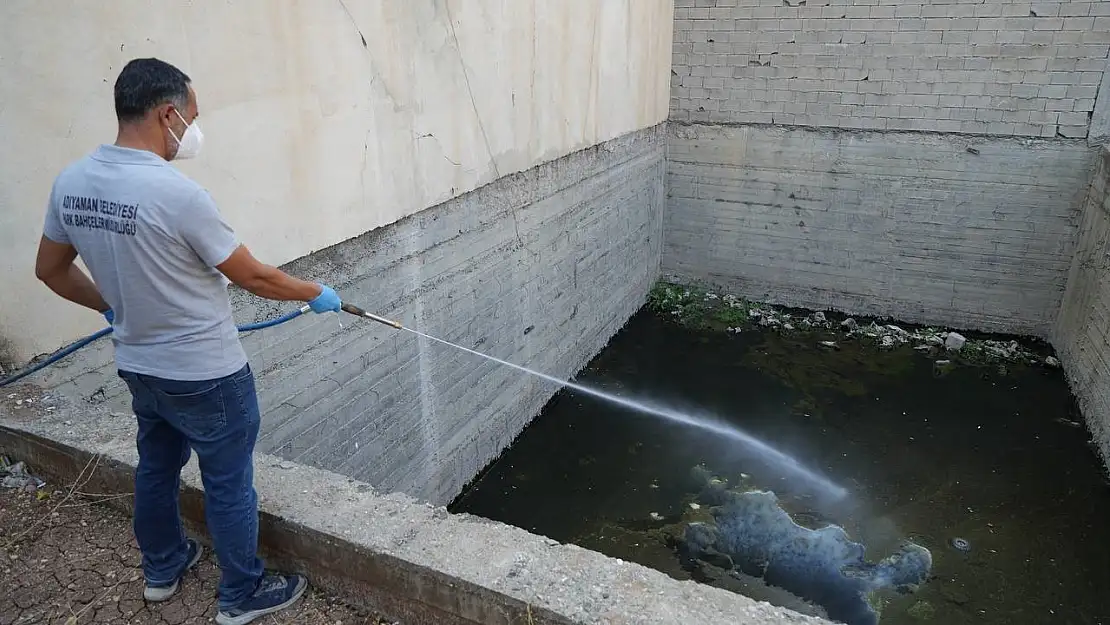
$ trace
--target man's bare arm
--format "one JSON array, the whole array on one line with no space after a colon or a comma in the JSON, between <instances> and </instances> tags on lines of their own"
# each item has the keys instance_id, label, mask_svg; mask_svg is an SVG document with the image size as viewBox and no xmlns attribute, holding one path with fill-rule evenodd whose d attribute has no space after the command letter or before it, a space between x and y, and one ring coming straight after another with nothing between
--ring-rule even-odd
<instances>
[{"instance_id":1,"label":"man's bare arm","mask_svg":"<svg viewBox=\"0 0 1110 625\"><path fill-rule=\"evenodd\" d=\"M77 256L76 249L71 245L53 241L43 235L40 240L36 261L35 276L58 295L67 300L102 313L109 309L109 305L105 302L98 289L90 278L73 262Z\"/></svg>"},{"instance_id":2,"label":"man's bare arm","mask_svg":"<svg viewBox=\"0 0 1110 625\"><path fill-rule=\"evenodd\" d=\"M240 245L228 258L217 267L230 281L253 294L267 299L283 301L311 301L322 293L321 285L295 278L276 268L258 261L244 245Z\"/></svg>"}]
</instances>

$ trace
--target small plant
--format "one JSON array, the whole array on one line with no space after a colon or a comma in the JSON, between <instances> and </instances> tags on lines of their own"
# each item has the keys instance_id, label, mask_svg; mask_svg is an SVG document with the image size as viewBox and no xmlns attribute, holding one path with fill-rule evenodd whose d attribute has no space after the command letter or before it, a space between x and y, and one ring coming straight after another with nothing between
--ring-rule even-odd
<instances>
[{"instance_id":1,"label":"small plant","mask_svg":"<svg viewBox=\"0 0 1110 625\"><path fill-rule=\"evenodd\" d=\"M715 320L729 327L739 326L748 323L750 316L747 307L741 304L734 305L730 304L722 307L717 310L714 315Z\"/></svg>"},{"instance_id":2,"label":"small plant","mask_svg":"<svg viewBox=\"0 0 1110 625\"><path fill-rule=\"evenodd\" d=\"M684 287L660 281L650 292L648 300L649 307L658 314L675 320L685 325L699 326L704 324L705 315L708 310L706 294L703 290L691 287Z\"/></svg>"}]
</instances>

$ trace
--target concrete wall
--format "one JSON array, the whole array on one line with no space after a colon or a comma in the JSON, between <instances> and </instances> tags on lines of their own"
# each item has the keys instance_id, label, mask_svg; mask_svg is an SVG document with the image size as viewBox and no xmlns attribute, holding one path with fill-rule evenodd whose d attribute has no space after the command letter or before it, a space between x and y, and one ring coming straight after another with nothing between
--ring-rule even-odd
<instances>
[{"instance_id":1,"label":"concrete wall","mask_svg":"<svg viewBox=\"0 0 1110 625\"><path fill-rule=\"evenodd\" d=\"M843 128L934 131L998 135L1086 138L1110 49L1110 2L1095 0L979 0L973 1L849 0L675 0L676 12L671 119L700 122L790 124ZM1110 126L1110 103L1099 107L1098 134L1105 134Z\"/></svg>"},{"instance_id":2,"label":"concrete wall","mask_svg":"<svg viewBox=\"0 0 1110 625\"><path fill-rule=\"evenodd\" d=\"M575 375L642 304L660 271L665 135L661 124L498 180L461 197L294 262L289 271L335 284L349 301L430 334L563 379ZM557 388L548 382L382 325L349 317L309 315L281 326L246 335L244 341L257 377L264 418L259 450L364 480L385 491L400 491L438 504L448 503L477 472L496 457L540 410ZM126 416L128 396L114 372L107 342L47 369L33 380L85 405L104 405ZM273 317L288 308L238 292L234 302L241 322Z\"/></svg>"},{"instance_id":3,"label":"concrete wall","mask_svg":"<svg viewBox=\"0 0 1110 625\"><path fill-rule=\"evenodd\" d=\"M109 2L6 0L0 3L0 167L4 181L0 189L0 285L8 295L0 309L0 366L51 350L103 325L98 315L61 302L33 278L33 260L50 183L62 166L116 136L111 87L122 65L133 57L155 55L181 66L194 80L207 141L204 156L181 167L212 191L223 211L260 258L278 265L395 221L507 175L665 120L673 11L671 0L569 0L551 3L537 0L313 0L209 2L117 0Z\"/></svg>"},{"instance_id":4,"label":"concrete wall","mask_svg":"<svg viewBox=\"0 0 1110 625\"><path fill-rule=\"evenodd\" d=\"M1072 388L1102 453L1103 460L1110 466L1110 151L1103 149L1082 217L1076 254L1070 272L1067 290L1060 313L1053 342L1060 355Z\"/></svg>"},{"instance_id":5,"label":"concrete wall","mask_svg":"<svg viewBox=\"0 0 1110 625\"><path fill-rule=\"evenodd\" d=\"M832 308L856 314L890 315L904 320L1046 336L1052 328L1072 262L1076 224L1091 172L1094 151L1082 141L1044 141L949 136L936 134L823 131L795 128L671 125L669 145L664 273L672 277L720 284L754 299L818 309Z\"/></svg>"},{"instance_id":6,"label":"concrete wall","mask_svg":"<svg viewBox=\"0 0 1110 625\"><path fill-rule=\"evenodd\" d=\"M1070 269L1079 214L1097 153L1088 142L1110 125L1110 89L1099 90L1110 54L1110 2L1002 0L980 2L876 0L677 0L674 36L669 160L664 272L673 277L717 282L748 296L775 302L988 330L1050 335Z\"/></svg>"}]
</instances>

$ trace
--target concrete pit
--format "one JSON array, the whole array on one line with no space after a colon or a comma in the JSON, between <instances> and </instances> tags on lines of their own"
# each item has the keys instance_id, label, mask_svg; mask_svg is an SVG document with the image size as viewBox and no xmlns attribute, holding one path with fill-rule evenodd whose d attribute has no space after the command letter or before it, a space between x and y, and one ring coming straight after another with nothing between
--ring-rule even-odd
<instances>
[{"instance_id":1,"label":"concrete pit","mask_svg":"<svg viewBox=\"0 0 1110 625\"><path fill-rule=\"evenodd\" d=\"M712 623L744 616L748 622L789 622L798 612L634 564L634 552L613 559L595 542L591 550L524 530L442 509L507 446L556 392L550 384L478 362L377 325L332 317L308 317L245 337L262 391L265 451L257 457L258 485L265 514L264 548L273 561L306 570L327 590L360 597L368 606L406 622L506 623L530 617L539 622L618 623ZM664 129L656 128L568 157L458 199L455 211L430 212L299 261L289 270L326 278L363 305L384 291L398 296L377 311L469 347L560 376L572 376L590 361L645 300L681 312L693 303L686 291L651 292L669 262L662 178ZM70 480L95 457L97 492L127 492L135 454L124 389L113 375L108 345L98 344L7 390L0 452L26 460L56 484ZM1060 362L1103 454L1107 445L1104 420L1105 334L1098 322L1110 302L1104 257L1107 243L1106 154L1091 164L1095 182L1083 197L1081 220L1057 323L1015 320L1015 329L1039 327L1059 350L1058 361L1046 344L1023 338L1039 368L1050 370ZM881 330L870 338L880 352L895 331L832 311L821 315L835 332ZM787 309L754 304L745 321L785 329ZM199 479L190 465L184 507L194 525L201 519ZM966 354L1008 349L1010 343L966 330ZM278 310L236 293L240 321L259 320ZM793 411L813 415L825 402L812 388L792 404ZM750 595L807 611L767 586L748 585ZM947 337L907 325L923 345L944 352ZM1050 424L1058 435L1083 438L1075 413L1071 425ZM985 554L983 535L953 527L951 531L974 538L973 556ZM843 339L831 336L810 346L830 352ZM727 315L708 324L720 331L740 324ZM795 367L762 364L790 381ZM942 549L944 529L935 528L930 548ZM810 447L801 456L820 459L820 448ZM796 311L798 326L817 315ZM861 383L841 372L835 384ZM637 359L646 363L659 356L644 352ZM702 400L709 388L691 394Z\"/></svg>"}]
</instances>

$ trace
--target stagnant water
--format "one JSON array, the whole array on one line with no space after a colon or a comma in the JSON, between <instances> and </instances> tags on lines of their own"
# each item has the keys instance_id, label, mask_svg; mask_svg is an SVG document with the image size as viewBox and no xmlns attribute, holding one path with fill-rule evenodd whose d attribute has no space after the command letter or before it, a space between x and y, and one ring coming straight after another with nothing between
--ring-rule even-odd
<instances>
[{"instance_id":1,"label":"stagnant water","mask_svg":"<svg viewBox=\"0 0 1110 625\"><path fill-rule=\"evenodd\" d=\"M789 476L720 434L642 415L630 409L571 389L560 392L508 450L452 504L452 511L473 513L649 566L681 579L694 578L784 606L815 612L810 605L757 579L696 565L669 538L691 518L691 470L698 465L724 478L775 491L797 522L812 528L833 521L866 546L873 562L891 553L901 539L910 539L933 552L932 577L914 593L883 599L881 623L1110 624L1110 489L1060 370L1036 366L960 366L940 374L929 357L906 346L886 351L842 340L839 351L818 347L815 334L785 335L755 330L734 334L690 330L663 321L646 310L638 314L576 380L582 384L624 396L713 414L789 453L850 491L851 508L817 509ZM967 552L953 547L956 538L967 540Z\"/></svg>"}]
</instances>

